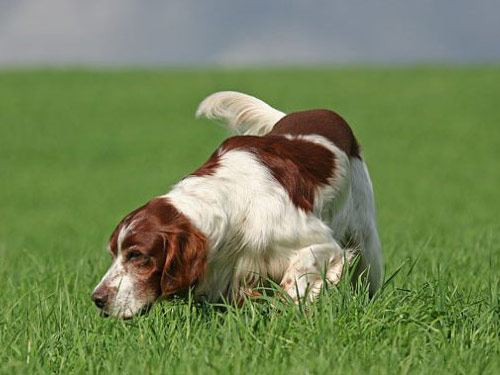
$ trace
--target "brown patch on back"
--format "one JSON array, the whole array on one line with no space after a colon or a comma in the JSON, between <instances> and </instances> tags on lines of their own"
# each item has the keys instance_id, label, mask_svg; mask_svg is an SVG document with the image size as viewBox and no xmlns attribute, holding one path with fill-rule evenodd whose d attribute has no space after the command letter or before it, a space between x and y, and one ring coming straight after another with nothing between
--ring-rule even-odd
<instances>
[{"instance_id":1,"label":"brown patch on back","mask_svg":"<svg viewBox=\"0 0 500 375\"><path fill-rule=\"evenodd\" d=\"M341 116L334 112L329 110L308 110L289 114L278 121L269 135L283 135L287 134L296 135L319 135L328 139L349 156L354 157L360 157L360 147L350 127L347 123Z\"/></svg>"},{"instance_id":2,"label":"brown patch on back","mask_svg":"<svg viewBox=\"0 0 500 375\"><path fill-rule=\"evenodd\" d=\"M194 172L189 175L191 176L200 176L213 175L219 165L219 153L217 149L204 164L195 171Z\"/></svg>"},{"instance_id":3,"label":"brown patch on back","mask_svg":"<svg viewBox=\"0 0 500 375\"><path fill-rule=\"evenodd\" d=\"M284 187L293 203L298 207L306 211L312 211L316 189L329 183L329 179L333 174L335 166L334 156L332 152L321 145L303 140L290 140L284 137L272 136L238 136L227 139L220 147L220 154L231 150L242 149L253 153L268 168L275 179Z\"/></svg>"}]
</instances>

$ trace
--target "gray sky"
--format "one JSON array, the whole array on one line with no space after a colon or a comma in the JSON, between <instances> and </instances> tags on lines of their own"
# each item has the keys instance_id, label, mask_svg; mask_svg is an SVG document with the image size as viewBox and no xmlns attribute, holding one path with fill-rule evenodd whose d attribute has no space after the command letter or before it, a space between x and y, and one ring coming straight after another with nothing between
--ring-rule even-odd
<instances>
[{"instance_id":1,"label":"gray sky","mask_svg":"<svg viewBox=\"0 0 500 375\"><path fill-rule=\"evenodd\" d=\"M444 62L489 62L500 61L500 0L278 0L0 0L0 65L30 64L53 64L132 65L202 63L247 65L272 63L277 64L369 63Z\"/></svg>"}]
</instances>

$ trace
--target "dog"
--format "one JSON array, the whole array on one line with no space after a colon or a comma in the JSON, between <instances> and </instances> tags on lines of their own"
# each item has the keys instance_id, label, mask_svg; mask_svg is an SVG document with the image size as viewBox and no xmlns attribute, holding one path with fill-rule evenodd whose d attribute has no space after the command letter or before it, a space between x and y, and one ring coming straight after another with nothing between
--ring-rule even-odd
<instances>
[{"instance_id":1,"label":"dog","mask_svg":"<svg viewBox=\"0 0 500 375\"><path fill-rule=\"evenodd\" d=\"M358 143L350 127L342 117L330 110L312 110L286 114L251 96L237 92L225 91L212 94L200 103L196 115L221 122L237 135L225 140L201 167L181 180L167 194L156 197L121 220L111 236L108 246L114 261L90 297L103 314L126 319L145 311L162 297L181 295L190 290L195 300L212 302L224 299L231 301L257 293L256 288L268 281L276 282L295 301L315 299L322 288L339 282L346 264L352 260L354 254L359 253L356 274L367 283L371 295L381 286L383 275L381 247L377 230L372 184Z\"/></svg>"}]
</instances>

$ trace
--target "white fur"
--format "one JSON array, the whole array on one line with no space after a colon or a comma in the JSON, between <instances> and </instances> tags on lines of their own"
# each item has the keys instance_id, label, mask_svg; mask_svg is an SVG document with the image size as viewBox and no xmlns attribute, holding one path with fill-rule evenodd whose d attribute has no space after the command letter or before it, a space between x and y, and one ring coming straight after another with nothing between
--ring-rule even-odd
<instances>
[{"instance_id":1,"label":"white fur","mask_svg":"<svg viewBox=\"0 0 500 375\"><path fill-rule=\"evenodd\" d=\"M350 188L348 193L348 197L345 204L332 210L326 207L323 217L329 223L335 238L342 242L346 240L346 236L350 236L360 252L361 257L360 264L360 271L365 273L368 278L371 295L382 285L383 275L383 271L381 247L377 229L374 198L372 185L366 165L364 161L356 158L350 158L351 179Z\"/></svg>"},{"instance_id":2,"label":"white fur","mask_svg":"<svg viewBox=\"0 0 500 375\"><path fill-rule=\"evenodd\" d=\"M264 102L252 96L232 91L221 91L213 94L204 99L199 106L196 112L196 117L205 117L209 119L221 121L227 125L232 131L238 134L253 135L263 135L269 132L277 121L286 115L284 113L273 108Z\"/></svg>"},{"instance_id":3,"label":"white fur","mask_svg":"<svg viewBox=\"0 0 500 375\"><path fill-rule=\"evenodd\" d=\"M122 228L118 236L118 253L111 266L100 282L93 291L95 292L104 285L111 293L109 302L106 308L106 313L113 316L123 318L129 318L135 315L144 307L149 304L154 302L155 297L148 295L137 295L137 281L127 270L122 254L122 240L126 237L127 233L133 226L133 222Z\"/></svg>"}]
</instances>

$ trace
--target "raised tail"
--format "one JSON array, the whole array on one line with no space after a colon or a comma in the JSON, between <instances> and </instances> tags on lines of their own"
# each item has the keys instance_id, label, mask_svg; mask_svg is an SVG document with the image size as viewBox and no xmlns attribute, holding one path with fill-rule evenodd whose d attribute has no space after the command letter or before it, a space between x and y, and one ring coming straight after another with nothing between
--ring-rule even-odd
<instances>
[{"instance_id":1,"label":"raised tail","mask_svg":"<svg viewBox=\"0 0 500 375\"><path fill-rule=\"evenodd\" d=\"M232 91L221 91L213 94L204 99L200 104L196 112L196 118L203 117L221 122L234 133L248 135L264 135L272 130L273 126L286 114L273 108L264 102L250 95Z\"/></svg>"}]
</instances>

